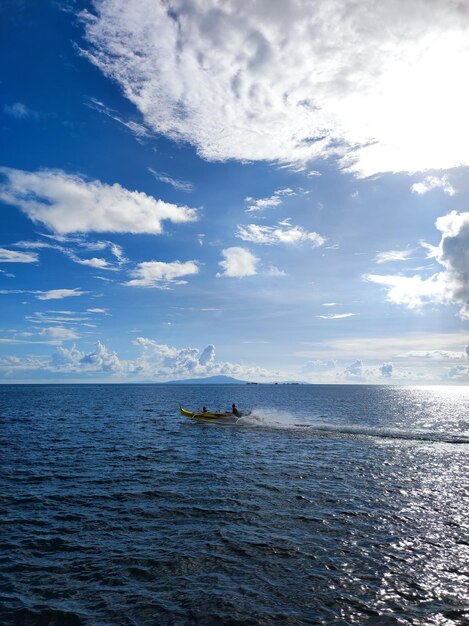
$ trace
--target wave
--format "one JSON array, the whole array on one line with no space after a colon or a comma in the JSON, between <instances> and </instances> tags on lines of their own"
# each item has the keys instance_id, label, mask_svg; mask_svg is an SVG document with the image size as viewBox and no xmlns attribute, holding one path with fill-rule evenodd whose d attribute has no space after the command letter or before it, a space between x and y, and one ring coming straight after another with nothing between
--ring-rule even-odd
<instances>
[{"instance_id":1,"label":"wave","mask_svg":"<svg viewBox=\"0 0 469 626\"><path fill-rule=\"evenodd\" d=\"M365 426L354 424L341 424L325 421L299 421L299 418L292 413L278 410L254 409L250 415L241 418L237 421L238 425L262 428L285 430L294 430L319 436L368 437L383 439L396 439L436 443L469 444L469 436L461 433L429 431L422 431L410 429Z\"/></svg>"}]
</instances>

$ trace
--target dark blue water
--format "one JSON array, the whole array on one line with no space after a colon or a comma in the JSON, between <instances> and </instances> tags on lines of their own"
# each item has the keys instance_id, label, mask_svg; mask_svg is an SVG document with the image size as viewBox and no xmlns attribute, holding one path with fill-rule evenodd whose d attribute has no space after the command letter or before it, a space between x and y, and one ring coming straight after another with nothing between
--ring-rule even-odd
<instances>
[{"instance_id":1,"label":"dark blue water","mask_svg":"<svg viewBox=\"0 0 469 626\"><path fill-rule=\"evenodd\" d=\"M0 386L0 624L33 625L300 624L447 625L469 624L469 389L274 385L220 386ZM232 427L197 423L178 416L178 402L190 408L226 409L234 400L241 409L253 409L253 415Z\"/></svg>"}]
</instances>

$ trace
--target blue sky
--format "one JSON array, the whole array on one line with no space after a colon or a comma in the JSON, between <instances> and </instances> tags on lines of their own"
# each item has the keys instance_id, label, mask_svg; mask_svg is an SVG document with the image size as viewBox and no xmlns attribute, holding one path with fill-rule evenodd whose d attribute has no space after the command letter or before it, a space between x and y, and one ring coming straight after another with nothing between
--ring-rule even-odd
<instances>
[{"instance_id":1,"label":"blue sky","mask_svg":"<svg viewBox=\"0 0 469 626\"><path fill-rule=\"evenodd\" d=\"M469 58L469 11L457 1L414 2L353 3L348 0L266 2L143 0L51 1L40 3L3 2L1 20L0 295L0 381L158 381L223 374L254 381L295 380L332 383L465 384L469 381L469 297L468 128L469 89L465 72Z\"/></svg>"}]
</instances>

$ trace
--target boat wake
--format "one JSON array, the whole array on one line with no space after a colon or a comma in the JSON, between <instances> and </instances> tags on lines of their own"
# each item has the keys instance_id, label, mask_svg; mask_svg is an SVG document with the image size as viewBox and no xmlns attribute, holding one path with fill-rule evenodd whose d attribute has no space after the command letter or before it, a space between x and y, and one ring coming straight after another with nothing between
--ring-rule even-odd
<instances>
[{"instance_id":1,"label":"boat wake","mask_svg":"<svg viewBox=\"0 0 469 626\"><path fill-rule=\"evenodd\" d=\"M251 427L299 431L317 436L354 437L368 437L378 439L394 439L435 443L469 444L469 434L429 431L423 431L408 429L375 427L320 421L311 419L300 421L298 417L290 413L281 411L261 409L254 409L251 414L237 420L237 424Z\"/></svg>"}]
</instances>

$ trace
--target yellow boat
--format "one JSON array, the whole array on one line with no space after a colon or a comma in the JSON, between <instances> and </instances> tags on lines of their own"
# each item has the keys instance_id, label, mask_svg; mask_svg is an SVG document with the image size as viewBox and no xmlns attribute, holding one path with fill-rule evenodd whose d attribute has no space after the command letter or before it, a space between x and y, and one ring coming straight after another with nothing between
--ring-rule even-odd
<instances>
[{"instance_id":1,"label":"yellow boat","mask_svg":"<svg viewBox=\"0 0 469 626\"><path fill-rule=\"evenodd\" d=\"M210 412L194 412L186 409L180 405L180 414L185 417L192 419L195 419L200 421L211 422L236 423L239 418L249 414L243 413L240 412L236 415L231 412L220 413Z\"/></svg>"}]
</instances>

